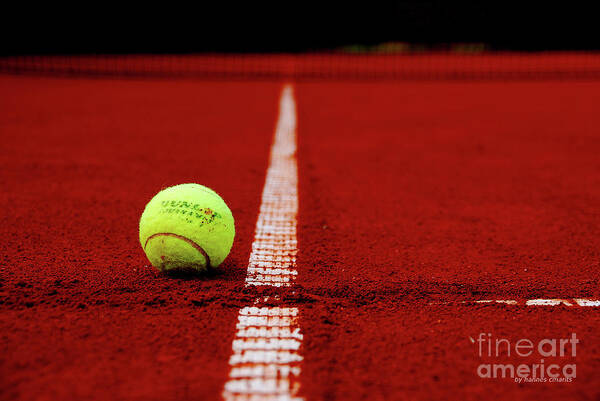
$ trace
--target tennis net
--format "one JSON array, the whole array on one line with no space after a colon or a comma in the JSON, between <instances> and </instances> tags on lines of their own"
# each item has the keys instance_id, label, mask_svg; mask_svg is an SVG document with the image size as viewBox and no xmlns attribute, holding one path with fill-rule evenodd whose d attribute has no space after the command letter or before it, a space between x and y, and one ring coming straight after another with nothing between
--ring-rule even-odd
<instances>
[{"instance_id":1,"label":"tennis net","mask_svg":"<svg viewBox=\"0 0 600 401\"><path fill-rule=\"evenodd\" d=\"M278 54L145 54L123 55L28 55L6 56L0 58L0 72L14 74L34 74L68 76L227 79L293 79L297 80L334 79L423 79L427 80L446 79L468 80L475 79L600 79L600 52L564 51L526 52L489 51L473 46L465 46L443 51L429 50L402 50L402 44L398 44L399 50L377 51L347 48L334 51Z\"/></svg>"}]
</instances>

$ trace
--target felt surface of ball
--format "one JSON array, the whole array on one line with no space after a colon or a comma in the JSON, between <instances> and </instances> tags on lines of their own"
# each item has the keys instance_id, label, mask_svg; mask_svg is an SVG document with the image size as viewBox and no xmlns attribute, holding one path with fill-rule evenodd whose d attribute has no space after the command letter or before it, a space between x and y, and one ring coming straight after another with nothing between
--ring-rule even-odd
<instances>
[{"instance_id":1,"label":"felt surface of ball","mask_svg":"<svg viewBox=\"0 0 600 401\"><path fill-rule=\"evenodd\" d=\"M152 198L143 211L139 226L139 237L141 245L152 265L163 271L201 272L212 267L217 267L223 262L231 250L235 234L234 218L230 210L222 198L214 190L198 184L181 184L164 189Z\"/></svg>"}]
</instances>

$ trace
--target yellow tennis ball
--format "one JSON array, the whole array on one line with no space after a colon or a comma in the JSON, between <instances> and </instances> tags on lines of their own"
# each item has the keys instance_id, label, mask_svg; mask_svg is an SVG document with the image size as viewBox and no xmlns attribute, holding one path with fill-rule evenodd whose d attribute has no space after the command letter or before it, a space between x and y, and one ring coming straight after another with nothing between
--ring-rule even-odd
<instances>
[{"instance_id":1,"label":"yellow tennis ball","mask_svg":"<svg viewBox=\"0 0 600 401\"><path fill-rule=\"evenodd\" d=\"M234 219L230 210L222 198L213 190L198 184L182 184L167 188L159 192L146 206L140 219L139 230L140 243L152 265L163 271L204 271L209 268L219 266L225 259L231 250L235 234Z\"/></svg>"}]
</instances>

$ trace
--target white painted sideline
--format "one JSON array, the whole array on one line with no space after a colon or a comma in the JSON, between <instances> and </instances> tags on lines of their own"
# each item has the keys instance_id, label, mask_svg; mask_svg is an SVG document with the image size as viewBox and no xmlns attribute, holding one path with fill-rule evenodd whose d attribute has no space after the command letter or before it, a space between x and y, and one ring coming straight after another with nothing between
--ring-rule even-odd
<instances>
[{"instance_id":1,"label":"white painted sideline","mask_svg":"<svg viewBox=\"0 0 600 401\"><path fill-rule=\"evenodd\" d=\"M299 401L304 400L297 395L300 387L299 379L302 357L299 352L303 337L300 331L298 307L264 306L266 302L277 303L279 298L264 297L256 299L253 305L246 306L239 311L235 337L232 346L232 354L229 362L231 369L222 395L225 401ZM290 287L296 278L298 187L296 152L296 106L291 85L284 85L280 99L279 112L264 189L247 271L246 286Z\"/></svg>"},{"instance_id":2,"label":"white painted sideline","mask_svg":"<svg viewBox=\"0 0 600 401\"><path fill-rule=\"evenodd\" d=\"M494 300L494 299L477 300L469 301L460 301L459 304L502 304L522 306L556 306L579 307L600 307L600 300L585 298L549 298L547 299L541 298L539 299L524 299L520 300L510 299L505 300L501 299ZM433 302L428 305L449 305L457 302Z\"/></svg>"}]
</instances>

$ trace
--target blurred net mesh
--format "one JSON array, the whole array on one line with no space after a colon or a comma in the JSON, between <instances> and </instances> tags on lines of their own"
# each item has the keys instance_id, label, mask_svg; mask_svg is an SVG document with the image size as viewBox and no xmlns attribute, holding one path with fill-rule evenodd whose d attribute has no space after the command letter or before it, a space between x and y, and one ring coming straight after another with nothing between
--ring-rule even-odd
<instances>
[{"instance_id":1,"label":"blurred net mesh","mask_svg":"<svg viewBox=\"0 0 600 401\"><path fill-rule=\"evenodd\" d=\"M78 76L184 78L261 79L461 79L600 79L600 51L565 51L521 52L489 51L478 45L458 45L448 50L430 50L408 49L406 44L389 44L374 49L346 47L331 51L283 54L212 54L164 55L157 54L137 55L84 55L62 56L57 55L27 56L22 55L0 57L0 72L15 74L34 74L68 76Z\"/></svg>"}]
</instances>

